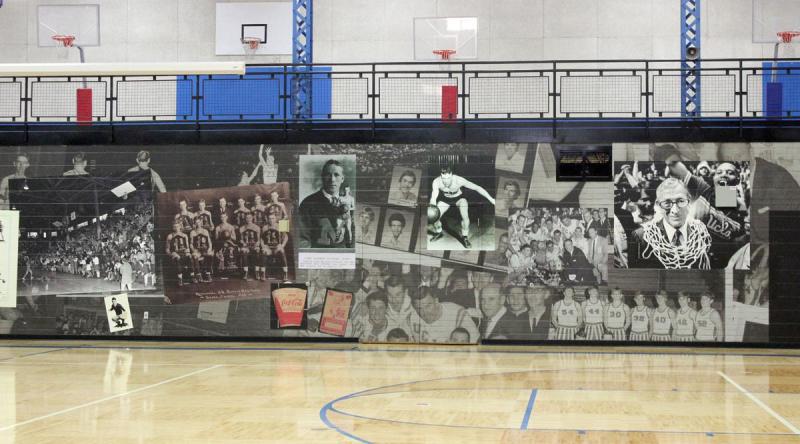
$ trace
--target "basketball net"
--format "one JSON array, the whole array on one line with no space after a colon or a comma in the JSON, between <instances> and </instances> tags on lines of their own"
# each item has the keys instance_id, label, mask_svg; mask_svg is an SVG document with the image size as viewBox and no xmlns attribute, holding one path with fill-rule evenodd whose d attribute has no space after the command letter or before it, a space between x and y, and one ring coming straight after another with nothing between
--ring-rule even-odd
<instances>
[{"instance_id":1,"label":"basketball net","mask_svg":"<svg viewBox=\"0 0 800 444\"><path fill-rule=\"evenodd\" d=\"M658 226L663 219L657 218L652 221L642 225L642 238L646 244L642 256L645 260L655 256L665 269L688 269L692 268L705 269L710 269L710 262L708 254L711 244L711 238L706 227L700 220L690 219L686 221L688 235L685 244L678 246L672 245L667 237Z\"/></svg>"},{"instance_id":2,"label":"basketball net","mask_svg":"<svg viewBox=\"0 0 800 444\"><path fill-rule=\"evenodd\" d=\"M774 58L795 58L797 53L796 48L796 43L792 40L800 36L800 32L794 31L786 31L777 33L779 40L776 44Z\"/></svg>"},{"instance_id":3,"label":"basketball net","mask_svg":"<svg viewBox=\"0 0 800 444\"><path fill-rule=\"evenodd\" d=\"M58 34L51 37L56 43L56 45L59 49L58 54L59 59L66 60L69 56L70 50L73 46L76 37L73 35L66 35Z\"/></svg>"},{"instance_id":4,"label":"basketball net","mask_svg":"<svg viewBox=\"0 0 800 444\"><path fill-rule=\"evenodd\" d=\"M248 58L252 57L256 54L261 42L260 38L254 37L245 37L241 39L241 41L245 56Z\"/></svg>"}]
</instances>

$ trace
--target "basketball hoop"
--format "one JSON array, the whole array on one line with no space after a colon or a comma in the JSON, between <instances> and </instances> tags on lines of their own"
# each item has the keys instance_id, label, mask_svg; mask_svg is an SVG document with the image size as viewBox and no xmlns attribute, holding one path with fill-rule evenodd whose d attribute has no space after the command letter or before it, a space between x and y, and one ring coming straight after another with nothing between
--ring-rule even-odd
<instances>
[{"instance_id":1,"label":"basketball hoop","mask_svg":"<svg viewBox=\"0 0 800 444\"><path fill-rule=\"evenodd\" d=\"M451 56L452 55L456 53L456 50L448 49L437 49L439 50L434 50L431 52L435 55L438 55L442 61L449 61Z\"/></svg>"},{"instance_id":2,"label":"basketball hoop","mask_svg":"<svg viewBox=\"0 0 800 444\"><path fill-rule=\"evenodd\" d=\"M261 43L261 39L254 37L243 37L241 40L242 45L246 56L250 57L255 55Z\"/></svg>"},{"instance_id":3,"label":"basketball hoop","mask_svg":"<svg viewBox=\"0 0 800 444\"><path fill-rule=\"evenodd\" d=\"M782 32L778 32L777 35L781 39L782 43L791 43L793 38L799 36L800 36L800 32L796 31L784 31Z\"/></svg>"},{"instance_id":4,"label":"basketball hoop","mask_svg":"<svg viewBox=\"0 0 800 444\"><path fill-rule=\"evenodd\" d=\"M73 35L66 35L58 34L51 37L56 43L56 45L59 49L59 58L63 59L67 59L69 56L70 48L72 48L76 37Z\"/></svg>"}]
</instances>

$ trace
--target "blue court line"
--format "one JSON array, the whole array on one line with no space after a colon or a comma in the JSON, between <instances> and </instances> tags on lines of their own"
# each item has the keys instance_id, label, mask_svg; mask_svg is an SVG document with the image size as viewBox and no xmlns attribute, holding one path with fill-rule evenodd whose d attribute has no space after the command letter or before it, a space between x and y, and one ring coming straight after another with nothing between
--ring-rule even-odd
<instances>
[{"instance_id":1,"label":"blue court line","mask_svg":"<svg viewBox=\"0 0 800 444\"><path fill-rule=\"evenodd\" d=\"M538 390L536 389L532 389L528 402L522 421L520 427L521 430L525 430L528 429L528 425L531 417L533 408L537 394Z\"/></svg>"},{"instance_id":2,"label":"blue court line","mask_svg":"<svg viewBox=\"0 0 800 444\"><path fill-rule=\"evenodd\" d=\"M732 351L727 353L719 353L709 352L693 353L670 351L672 347L664 347L664 352L616 351L557 351L535 350L498 350L484 349L462 350L457 349L443 350L411 348L402 349L390 348L372 348L362 349L357 345L351 347L335 348L317 348L269 347L192 347L170 346L146 346L124 345L111 346L99 345L20 345L0 344L0 348L51 348L74 349L114 349L153 350L194 351L273 351L326 352L349 352L368 353L391 352L435 353L500 354L522 354L545 355L557 354L566 355L604 355L659 356L726 356L751 357L800 358L800 354L736 353ZM543 347L554 347L553 343L549 345L532 345L532 346ZM576 347L587 347L584 345L572 344ZM416 344L420 345L431 345L436 346L435 344Z\"/></svg>"},{"instance_id":3,"label":"blue court line","mask_svg":"<svg viewBox=\"0 0 800 444\"><path fill-rule=\"evenodd\" d=\"M0 359L0 362L10 361L13 360L32 356L50 353L65 350L65 348L57 348L59 349L48 350L17 356L10 357L8 358Z\"/></svg>"}]
</instances>

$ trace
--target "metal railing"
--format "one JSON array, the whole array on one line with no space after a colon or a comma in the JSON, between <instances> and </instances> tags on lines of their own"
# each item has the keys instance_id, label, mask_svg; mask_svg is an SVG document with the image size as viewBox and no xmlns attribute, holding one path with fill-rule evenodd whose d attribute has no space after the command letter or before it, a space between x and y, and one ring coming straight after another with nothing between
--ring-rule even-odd
<instances>
[{"instance_id":1,"label":"metal railing","mask_svg":"<svg viewBox=\"0 0 800 444\"><path fill-rule=\"evenodd\" d=\"M640 119L735 119L792 118L800 115L800 59L783 59L776 66L771 59L717 59L702 61L702 69L693 73L701 77L701 114L688 117L683 114L681 71L679 60L611 60L589 61L393 63L301 65L248 65L247 75L219 75L54 77L50 76L0 77L0 124L72 123L78 118L76 89L92 89L91 124L124 124L138 122L249 122L289 123L299 121L362 121L376 123L399 120L461 122L500 120ZM293 84L311 81L311 115L292 114ZM768 93L774 98L774 84L780 84L778 109L766 105Z\"/></svg>"}]
</instances>

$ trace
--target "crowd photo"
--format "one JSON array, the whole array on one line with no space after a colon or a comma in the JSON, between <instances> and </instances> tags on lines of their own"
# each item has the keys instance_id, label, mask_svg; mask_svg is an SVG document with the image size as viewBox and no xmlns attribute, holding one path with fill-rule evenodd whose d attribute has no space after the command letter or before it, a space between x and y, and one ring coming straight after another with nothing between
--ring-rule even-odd
<instances>
[{"instance_id":1,"label":"crowd photo","mask_svg":"<svg viewBox=\"0 0 800 444\"><path fill-rule=\"evenodd\" d=\"M750 269L750 202L751 198L749 162L676 162L615 162L615 178L614 211L618 225L614 231L615 265L621 268L704 269Z\"/></svg>"},{"instance_id":2,"label":"crowd photo","mask_svg":"<svg viewBox=\"0 0 800 444\"><path fill-rule=\"evenodd\" d=\"M293 279L293 250L290 233L291 208L288 183L267 184L158 194L158 231L163 243L165 295L172 303L259 296L255 282L271 280L284 281Z\"/></svg>"},{"instance_id":3,"label":"crowd photo","mask_svg":"<svg viewBox=\"0 0 800 444\"><path fill-rule=\"evenodd\" d=\"M515 210L510 214L508 229L498 241L498 249L490 259L493 264L507 263L508 279L512 285L539 285L558 286L567 284L588 285L606 285L608 281L608 272L610 248L610 235L613 231L613 221L608 216L608 210L603 208L551 207L530 207Z\"/></svg>"},{"instance_id":4,"label":"crowd photo","mask_svg":"<svg viewBox=\"0 0 800 444\"><path fill-rule=\"evenodd\" d=\"M78 169L68 171L61 177L32 178L10 181L10 196L12 204L19 209L21 234L18 259L18 281L21 294L65 294L103 292L115 290L131 291L155 288L157 283L152 200L149 177L141 172L128 172L112 176L90 176L82 173L85 160L80 154L72 158Z\"/></svg>"}]
</instances>

